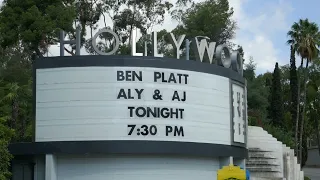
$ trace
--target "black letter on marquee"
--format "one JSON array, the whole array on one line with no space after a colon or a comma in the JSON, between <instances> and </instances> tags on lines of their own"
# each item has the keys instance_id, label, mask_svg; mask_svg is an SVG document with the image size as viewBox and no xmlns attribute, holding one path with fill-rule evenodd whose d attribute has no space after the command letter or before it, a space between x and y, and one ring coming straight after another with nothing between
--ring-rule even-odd
<instances>
[{"instance_id":1,"label":"black letter on marquee","mask_svg":"<svg viewBox=\"0 0 320 180\"><path fill-rule=\"evenodd\" d=\"M125 79L124 74L124 72L122 71L117 71L117 81L123 81Z\"/></svg>"},{"instance_id":2,"label":"black letter on marquee","mask_svg":"<svg viewBox=\"0 0 320 180\"><path fill-rule=\"evenodd\" d=\"M184 137L184 133L182 125L181 127L180 125L179 130L177 126L175 126L174 132L174 136L180 136L180 134L183 138Z\"/></svg>"},{"instance_id":3,"label":"black letter on marquee","mask_svg":"<svg viewBox=\"0 0 320 180\"><path fill-rule=\"evenodd\" d=\"M135 112L136 116L140 117L144 117L146 114L147 113L145 108L143 107L137 107ZM142 110L142 113L139 113L139 110Z\"/></svg>"},{"instance_id":4,"label":"black letter on marquee","mask_svg":"<svg viewBox=\"0 0 320 180\"><path fill-rule=\"evenodd\" d=\"M136 107L128 107L128 108L130 111L130 117L133 117L133 109Z\"/></svg>"},{"instance_id":5,"label":"black letter on marquee","mask_svg":"<svg viewBox=\"0 0 320 180\"><path fill-rule=\"evenodd\" d=\"M184 101L182 102L186 101L186 93L184 90L183 95L183 99L180 99L179 95L177 91L174 91L172 99L172 101L176 100L180 101Z\"/></svg>"},{"instance_id":6,"label":"black letter on marquee","mask_svg":"<svg viewBox=\"0 0 320 180\"><path fill-rule=\"evenodd\" d=\"M175 76L173 73L170 73L168 83L175 82L173 83L177 83ZM163 76L164 78L164 74L163 72Z\"/></svg>"},{"instance_id":7,"label":"black letter on marquee","mask_svg":"<svg viewBox=\"0 0 320 180\"><path fill-rule=\"evenodd\" d=\"M154 82L156 82L158 81L156 80L161 78L161 73L159 72L154 72Z\"/></svg>"},{"instance_id":8,"label":"black letter on marquee","mask_svg":"<svg viewBox=\"0 0 320 180\"><path fill-rule=\"evenodd\" d=\"M141 99L141 95L144 90L145 89L142 89L138 90L140 89L135 89L136 92L138 96L138 99Z\"/></svg>"},{"instance_id":9,"label":"black letter on marquee","mask_svg":"<svg viewBox=\"0 0 320 180\"><path fill-rule=\"evenodd\" d=\"M124 89L120 89L119 93L118 94L117 99L120 99L122 97L125 99L127 99L126 93L125 93Z\"/></svg>"},{"instance_id":10,"label":"black letter on marquee","mask_svg":"<svg viewBox=\"0 0 320 180\"><path fill-rule=\"evenodd\" d=\"M135 79L139 79L137 80L142 81L142 71L139 71L139 76L137 72L133 71L132 70L133 81L135 81Z\"/></svg>"},{"instance_id":11,"label":"black letter on marquee","mask_svg":"<svg viewBox=\"0 0 320 180\"><path fill-rule=\"evenodd\" d=\"M157 89L155 90L154 91L153 99L156 100L162 100L162 95L160 94L160 90Z\"/></svg>"},{"instance_id":12,"label":"black letter on marquee","mask_svg":"<svg viewBox=\"0 0 320 180\"><path fill-rule=\"evenodd\" d=\"M166 136L170 135L168 134L171 133L173 130L174 129L170 126L166 126Z\"/></svg>"}]
</instances>

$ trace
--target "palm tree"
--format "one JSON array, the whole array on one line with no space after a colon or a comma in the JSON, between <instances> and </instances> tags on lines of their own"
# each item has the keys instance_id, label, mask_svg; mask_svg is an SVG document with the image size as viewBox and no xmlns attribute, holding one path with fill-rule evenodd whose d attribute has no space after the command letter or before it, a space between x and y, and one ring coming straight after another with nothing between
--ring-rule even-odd
<instances>
[{"instance_id":1,"label":"palm tree","mask_svg":"<svg viewBox=\"0 0 320 180\"><path fill-rule=\"evenodd\" d=\"M291 45L291 54L295 54L296 51L297 53L298 46L297 42L299 42L301 31L302 33L302 28L303 20L300 19L298 23L296 22L291 26L291 30L286 34L292 39L290 39L286 42ZM299 126L300 100L300 80L298 71L297 74L298 78L297 79L298 88L297 92L293 92L291 93L296 93L298 94L294 97L297 97L296 104L297 111L296 109L296 115L293 117L296 117L295 134L295 153L298 153L298 137ZM298 70L300 69L302 68L303 62L303 58L301 58L301 64ZM295 100L291 100L294 102L295 102ZM296 155L299 156L298 154ZM298 160L299 162L299 157Z\"/></svg>"},{"instance_id":2,"label":"palm tree","mask_svg":"<svg viewBox=\"0 0 320 180\"><path fill-rule=\"evenodd\" d=\"M309 64L313 59L318 57L319 52L320 38L319 28L317 24L313 22L311 22L307 19L300 19L299 22L295 22L292 26L290 31L288 33L291 39L287 42L293 46L293 48L301 58L301 62L300 67L298 71L302 71L304 60L306 60L306 65L304 70L303 93L303 101L302 116L300 128L299 149L299 153L298 157L299 159L299 163L301 163L302 155L302 142L304 123L306 108L306 91L307 85L306 85L308 78L308 68ZM296 152L297 150L297 146L298 138L297 140L298 128L298 123L299 115L297 116L296 125L295 139L296 143ZM299 76L301 75L299 72L298 81L298 95L300 95L300 83ZM300 98L298 101L298 115L299 113Z\"/></svg>"}]
</instances>

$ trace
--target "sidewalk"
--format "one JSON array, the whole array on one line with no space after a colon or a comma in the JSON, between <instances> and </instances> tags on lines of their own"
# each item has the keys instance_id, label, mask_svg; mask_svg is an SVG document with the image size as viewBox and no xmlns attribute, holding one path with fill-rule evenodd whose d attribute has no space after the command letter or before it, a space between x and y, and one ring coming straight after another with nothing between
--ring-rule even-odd
<instances>
[{"instance_id":1,"label":"sidewalk","mask_svg":"<svg viewBox=\"0 0 320 180\"><path fill-rule=\"evenodd\" d=\"M305 167L303 168L304 174L304 175L308 177L312 180L320 180L320 167Z\"/></svg>"}]
</instances>

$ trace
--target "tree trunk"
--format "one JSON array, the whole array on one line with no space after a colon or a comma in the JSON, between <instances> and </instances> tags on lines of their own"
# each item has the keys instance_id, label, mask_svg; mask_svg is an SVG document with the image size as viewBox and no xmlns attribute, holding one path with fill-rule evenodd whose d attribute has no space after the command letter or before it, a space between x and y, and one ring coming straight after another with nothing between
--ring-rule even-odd
<instances>
[{"instance_id":1,"label":"tree trunk","mask_svg":"<svg viewBox=\"0 0 320 180\"><path fill-rule=\"evenodd\" d=\"M300 107L300 84L299 75L298 77L298 93L297 100L298 98L297 103L297 111L296 122L295 137L295 152L298 158L299 156L298 152L299 150L298 136L299 128L299 120L300 112L299 114L300 110L299 111ZM299 157L298 160L299 162Z\"/></svg>"},{"instance_id":2,"label":"tree trunk","mask_svg":"<svg viewBox=\"0 0 320 180\"><path fill-rule=\"evenodd\" d=\"M320 137L319 132L320 134L319 129L319 122L317 118L318 117L314 117L314 119L316 127L317 142L318 148L318 152L320 156Z\"/></svg>"},{"instance_id":3,"label":"tree trunk","mask_svg":"<svg viewBox=\"0 0 320 180\"><path fill-rule=\"evenodd\" d=\"M318 106L319 108L320 106L319 107L320 103L318 100L317 105L314 111L315 111L314 116L313 114L312 119L314 122L316 127L316 131L317 145L319 156L320 154L320 137L319 126L319 122L317 117L319 113L318 108L319 110ZM318 97L316 98L319 98L319 94ZM311 145L312 147L312 144Z\"/></svg>"},{"instance_id":4,"label":"tree trunk","mask_svg":"<svg viewBox=\"0 0 320 180\"><path fill-rule=\"evenodd\" d=\"M133 9L132 22L130 26L130 31L129 42L129 46L133 45L130 43L134 43L136 42L131 42L132 32L132 31L134 24L133 23L135 22L135 18L136 6L136 1L135 1Z\"/></svg>"},{"instance_id":5,"label":"tree trunk","mask_svg":"<svg viewBox=\"0 0 320 180\"><path fill-rule=\"evenodd\" d=\"M297 104L297 112L296 121L295 138L295 152L297 156L297 160L299 161L299 145L298 138L299 126L300 110L300 73L301 75L300 71L302 68L303 63L302 63L298 69L297 72L297 81L298 87ZM301 57L301 62L303 62L303 57L302 59Z\"/></svg>"},{"instance_id":6,"label":"tree trunk","mask_svg":"<svg viewBox=\"0 0 320 180\"><path fill-rule=\"evenodd\" d=\"M306 95L307 95L306 91L307 87L307 83L308 69L309 59L307 59L306 62L306 67L304 71L304 81L303 98L303 104L302 117L301 121L300 136L300 144L299 142L300 149L299 153L300 163L302 162L302 144L303 136L304 122L305 118L306 102Z\"/></svg>"},{"instance_id":7,"label":"tree trunk","mask_svg":"<svg viewBox=\"0 0 320 180\"><path fill-rule=\"evenodd\" d=\"M20 130L19 135L19 139L24 141L25 140L26 128L26 120L27 119L23 118L21 120L21 126L19 132Z\"/></svg>"},{"instance_id":8,"label":"tree trunk","mask_svg":"<svg viewBox=\"0 0 320 180\"><path fill-rule=\"evenodd\" d=\"M15 130L17 130L17 123L19 112L19 105L17 100L16 99L15 97L12 101L12 105L11 109L12 107L11 118L11 128ZM18 139L14 138L14 142L15 141Z\"/></svg>"},{"instance_id":9,"label":"tree trunk","mask_svg":"<svg viewBox=\"0 0 320 180\"><path fill-rule=\"evenodd\" d=\"M93 16L89 17L91 18L90 21L91 19L90 26L91 40L93 37ZM91 0L91 12L95 11L93 9L93 0Z\"/></svg>"},{"instance_id":10,"label":"tree trunk","mask_svg":"<svg viewBox=\"0 0 320 180\"><path fill-rule=\"evenodd\" d=\"M39 47L35 47L34 49L37 56L39 57L43 57L43 55L38 48Z\"/></svg>"}]
</instances>

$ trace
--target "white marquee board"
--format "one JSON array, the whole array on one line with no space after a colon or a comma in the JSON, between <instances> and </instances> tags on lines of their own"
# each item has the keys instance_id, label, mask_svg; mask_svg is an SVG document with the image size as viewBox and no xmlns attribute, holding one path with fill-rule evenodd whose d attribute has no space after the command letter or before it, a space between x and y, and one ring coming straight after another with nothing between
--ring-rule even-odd
<instances>
[{"instance_id":1,"label":"white marquee board","mask_svg":"<svg viewBox=\"0 0 320 180\"><path fill-rule=\"evenodd\" d=\"M74 141L97 140L143 140L196 142L231 145L231 128L235 129L233 136L234 142L245 143L244 126L246 120L245 113L236 114L232 122L230 114L236 110L237 102L233 101L233 111L231 104L231 94L235 100L239 91L244 102L246 94L244 87L234 84L230 86L231 80L228 78L206 73L182 70L144 67L65 67L61 68L36 69L36 142L53 141ZM159 92L162 98L153 98ZM236 130L240 123L240 133ZM245 110L245 106L241 106L240 110ZM172 82L163 82L168 80Z\"/></svg>"}]
</instances>

